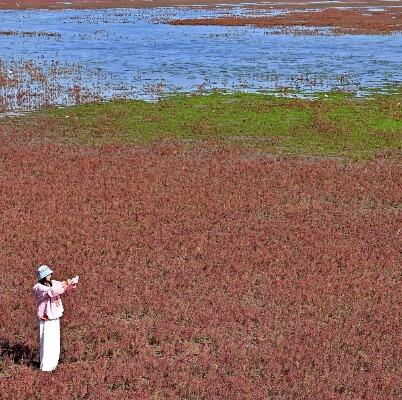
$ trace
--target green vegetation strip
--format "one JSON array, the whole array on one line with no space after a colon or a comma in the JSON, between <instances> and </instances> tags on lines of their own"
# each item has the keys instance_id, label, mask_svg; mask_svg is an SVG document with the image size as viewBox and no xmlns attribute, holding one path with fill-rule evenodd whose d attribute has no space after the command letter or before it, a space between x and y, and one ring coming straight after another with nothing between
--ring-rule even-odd
<instances>
[{"instance_id":1,"label":"green vegetation strip","mask_svg":"<svg viewBox=\"0 0 402 400\"><path fill-rule=\"evenodd\" d=\"M264 94L229 94L220 92L192 95L175 95L156 102L125 100L52 109L3 120L1 124L10 124L20 132L28 130L34 135L39 135L69 142L96 145L112 143L136 144L161 140L179 140L192 145L206 138L213 138L278 154L300 154L343 157L357 159L369 159L379 155L395 157L401 156L402 140L402 90L397 90L391 94L374 94L365 98L343 93L320 93L313 99L290 98Z\"/></svg>"}]
</instances>

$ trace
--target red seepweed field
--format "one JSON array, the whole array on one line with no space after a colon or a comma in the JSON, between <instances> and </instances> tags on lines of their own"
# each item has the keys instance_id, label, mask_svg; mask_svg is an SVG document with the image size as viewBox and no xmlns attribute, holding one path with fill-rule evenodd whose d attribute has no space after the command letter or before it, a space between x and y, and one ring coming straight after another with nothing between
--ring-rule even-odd
<instances>
[{"instance_id":1,"label":"red seepweed field","mask_svg":"<svg viewBox=\"0 0 402 400\"><path fill-rule=\"evenodd\" d=\"M251 16L240 17L236 16L230 16L215 18L206 18L186 19L171 21L172 25L210 25L233 26L245 26L250 25L261 28L270 28L274 27L279 28L283 32L292 32L292 28L311 27L317 28L314 34L319 34L318 28L332 28L332 34L388 34L402 32L402 13L398 7L372 11L368 13L367 9L348 9L326 8L317 11L306 10L308 11L297 10L284 15L255 17Z\"/></svg>"},{"instance_id":2,"label":"red seepweed field","mask_svg":"<svg viewBox=\"0 0 402 400\"><path fill-rule=\"evenodd\" d=\"M62 399L349 399L388 400L400 397L401 245L401 163L384 159L355 163L340 160L267 156L208 140L191 150L173 142L130 147L107 145L98 148L2 138L0 145L1 264L0 319L1 354L0 399ZM48 263L55 271L55 280L79 274L81 279L76 291L65 295L61 331L61 360L55 373L37 371L39 340L36 310L31 291L39 263Z\"/></svg>"}]
</instances>

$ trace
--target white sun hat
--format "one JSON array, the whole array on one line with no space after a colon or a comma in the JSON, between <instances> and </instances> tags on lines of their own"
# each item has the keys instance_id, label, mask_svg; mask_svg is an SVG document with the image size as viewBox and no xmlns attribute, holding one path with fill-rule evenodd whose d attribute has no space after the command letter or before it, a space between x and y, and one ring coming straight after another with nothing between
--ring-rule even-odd
<instances>
[{"instance_id":1,"label":"white sun hat","mask_svg":"<svg viewBox=\"0 0 402 400\"><path fill-rule=\"evenodd\" d=\"M49 266L45 265L41 265L38 269L38 281L39 281L45 277L53 273L53 271Z\"/></svg>"}]
</instances>

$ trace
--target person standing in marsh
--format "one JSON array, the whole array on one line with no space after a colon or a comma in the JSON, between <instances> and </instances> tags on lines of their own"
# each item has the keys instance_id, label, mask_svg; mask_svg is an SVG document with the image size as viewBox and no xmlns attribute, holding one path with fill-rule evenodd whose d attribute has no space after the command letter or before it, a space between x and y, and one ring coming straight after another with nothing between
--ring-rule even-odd
<instances>
[{"instance_id":1,"label":"person standing in marsh","mask_svg":"<svg viewBox=\"0 0 402 400\"><path fill-rule=\"evenodd\" d=\"M38 282L33 286L32 290L37 302L37 315L39 322L40 350L40 371L54 371L58 364L60 352L60 319L63 314L64 309L61 300L60 295L68 291L76 288L79 279L78 275L73 278L66 281L51 280L53 271L48 265L41 265L38 269Z\"/></svg>"}]
</instances>

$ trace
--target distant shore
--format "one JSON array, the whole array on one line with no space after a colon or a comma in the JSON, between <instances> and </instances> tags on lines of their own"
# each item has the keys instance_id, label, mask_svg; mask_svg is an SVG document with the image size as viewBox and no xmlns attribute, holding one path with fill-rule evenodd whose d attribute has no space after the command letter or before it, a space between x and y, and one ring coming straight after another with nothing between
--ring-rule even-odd
<instances>
[{"instance_id":1,"label":"distant shore","mask_svg":"<svg viewBox=\"0 0 402 400\"><path fill-rule=\"evenodd\" d=\"M35 0L22 1L0 0L0 9L65 9L69 8L78 9L124 8L141 8L182 6L193 7L199 6L210 7L227 5L228 7L239 5L252 8L296 9L338 7L360 7L387 6L385 7L400 5L402 1L386 1L382 0L364 1L322 1L316 0L312 1L282 0L272 0L268 2L259 0L247 2L243 2L238 0L98 0L71 0L67 1Z\"/></svg>"},{"instance_id":2,"label":"distant shore","mask_svg":"<svg viewBox=\"0 0 402 400\"><path fill-rule=\"evenodd\" d=\"M244 26L251 25L261 28L279 28L284 33L291 33L298 32L297 29L301 27L322 28L331 27L333 34L384 34L397 33L402 31L402 13L399 8L389 8L379 11L367 11L367 9L348 9L326 8L318 11L304 10L293 11L283 15L264 16L260 17L248 16L244 17L232 16L213 18L174 20L170 24L179 25L208 25L231 26ZM310 34L320 34L320 32L310 31Z\"/></svg>"}]
</instances>

